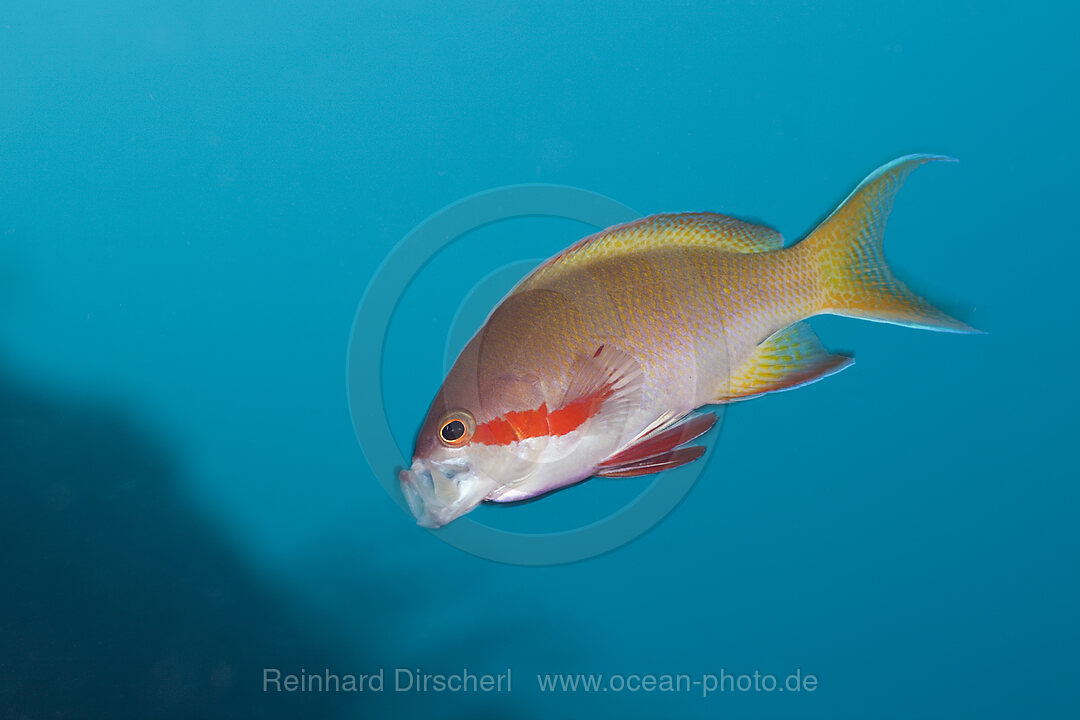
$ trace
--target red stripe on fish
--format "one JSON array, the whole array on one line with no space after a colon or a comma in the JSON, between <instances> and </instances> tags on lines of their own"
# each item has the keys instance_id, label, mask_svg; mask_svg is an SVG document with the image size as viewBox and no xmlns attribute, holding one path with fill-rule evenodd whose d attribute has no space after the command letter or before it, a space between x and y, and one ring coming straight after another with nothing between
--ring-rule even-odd
<instances>
[{"instance_id":1,"label":"red stripe on fish","mask_svg":"<svg viewBox=\"0 0 1080 720\"><path fill-rule=\"evenodd\" d=\"M556 436L566 435L575 430L591 417L596 415L605 400L612 395L612 390L608 389L600 395L578 399L555 411L549 416L548 423L551 435Z\"/></svg>"},{"instance_id":2,"label":"red stripe on fish","mask_svg":"<svg viewBox=\"0 0 1080 720\"><path fill-rule=\"evenodd\" d=\"M605 400L613 394L612 388L605 388L603 392L592 396L577 399L553 411L548 411L546 403L534 410L512 411L477 426L471 442L486 445L505 445L525 439L547 436L562 436L571 433L599 412Z\"/></svg>"},{"instance_id":3,"label":"red stripe on fish","mask_svg":"<svg viewBox=\"0 0 1080 720\"><path fill-rule=\"evenodd\" d=\"M506 445L527 437L535 437L548 434L548 412L546 403L534 410L518 411L511 411L502 416L477 426L471 442L488 445Z\"/></svg>"}]
</instances>

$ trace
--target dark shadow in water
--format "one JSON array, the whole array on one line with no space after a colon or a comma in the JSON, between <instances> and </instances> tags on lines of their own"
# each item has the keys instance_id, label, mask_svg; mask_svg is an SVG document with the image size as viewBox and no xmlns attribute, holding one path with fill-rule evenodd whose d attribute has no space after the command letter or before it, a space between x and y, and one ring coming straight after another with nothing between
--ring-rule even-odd
<instances>
[{"instance_id":1,"label":"dark shadow in water","mask_svg":"<svg viewBox=\"0 0 1080 720\"><path fill-rule=\"evenodd\" d=\"M528 717L512 695L377 693L263 693L263 667L360 672L383 666L411 615L430 600L430 588L388 563L352 538L341 538L313 551L319 582L331 583L348 597L350 617L363 622L346 640L341 618L312 616L257 580L218 532L185 503L180 475L168 452L120 412L97 404L41 394L0 369L0 634L0 718L89 718L307 718L387 716L462 717ZM496 656L510 664L508 642L482 622L483 615L429 641L411 663L438 671L459 671L463 647L475 656ZM542 626L527 641L543 648Z\"/></svg>"},{"instance_id":2,"label":"dark shadow in water","mask_svg":"<svg viewBox=\"0 0 1080 720\"><path fill-rule=\"evenodd\" d=\"M0 594L0 716L16 718L265 718L326 717L355 704L357 699L339 694L264 694L260 686L263 666L296 667L304 662L333 667L343 654L327 632L313 631L291 615L285 602L254 579L223 540L185 505L178 492L177 473L167 454L126 418L110 409L35 394L0 372L0 559L4 582Z\"/></svg>"}]
</instances>

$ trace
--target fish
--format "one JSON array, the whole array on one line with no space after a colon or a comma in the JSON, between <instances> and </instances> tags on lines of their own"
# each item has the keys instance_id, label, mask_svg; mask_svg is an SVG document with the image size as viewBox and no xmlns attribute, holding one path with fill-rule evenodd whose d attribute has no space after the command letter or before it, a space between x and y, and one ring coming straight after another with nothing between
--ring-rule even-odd
<instances>
[{"instance_id":1,"label":"fish","mask_svg":"<svg viewBox=\"0 0 1080 720\"><path fill-rule=\"evenodd\" d=\"M441 528L485 502L510 503L539 497L595 477L622 478L656 473L696 461L705 447L691 444L714 426L716 414L705 409L804 386L851 367L853 356L828 351L805 321L812 316L830 314L935 331L966 333L979 332L917 295L891 272L883 253L883 233L896 193L914 168L951 157L921 154L898 158L873 172L830 214L799 242L786 246L780 233L768 226L710 212L657 214L606 229L584 238L536 267L499 302L453 363L419 430L410 467L399 471L401 490L419 526Z\"/></svg>"}]
</instances>

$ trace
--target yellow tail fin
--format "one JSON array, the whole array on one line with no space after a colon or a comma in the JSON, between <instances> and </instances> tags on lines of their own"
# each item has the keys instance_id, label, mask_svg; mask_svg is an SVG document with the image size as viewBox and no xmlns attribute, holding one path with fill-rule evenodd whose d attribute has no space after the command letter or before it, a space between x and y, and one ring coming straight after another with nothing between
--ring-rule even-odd
<instances>
[{"instance_id":1,"label":"yellow tail fin","mask_svg":"<svg viewBox=\"0 0 1080 720\"><path fill-rule=\"evenodd\" d=\"M949 157L929 155L910 155L898 159L878 169L864 180L839 207L801 243L814 259L819 275L821 312L946 332L978 332L966 324L946 314L914 293L892 274L884 258L882 240L884 229L895 195L908 175L918 166L933 161L954 161Z\"/></svg>"}]
</instances>

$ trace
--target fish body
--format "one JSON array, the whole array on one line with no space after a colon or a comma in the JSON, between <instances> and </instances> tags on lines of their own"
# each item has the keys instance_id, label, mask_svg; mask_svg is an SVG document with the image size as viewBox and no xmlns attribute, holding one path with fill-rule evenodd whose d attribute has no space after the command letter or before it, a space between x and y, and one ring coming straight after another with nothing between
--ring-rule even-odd
<instances>
[{"instance_id":1,"label":"fish body","mask_svg":"<svg viewBox=\"0 0 1080 720\"><path fill-rule=\"evenodd\" d=\"M710 428L715 416L694 412L706 405L728 403L803 385L847 368L853 359L827 351L803 320L818 314L836 314L935 330L967 333L972 329L918 297L892 275L883 258L881 238L895 192L914 167L944 157L917 155L898 159L872 174L804 240L787 248L776 230L715 213L660 214L616 226L581 240L535 269L500 302L454 363L430 409L418 437L411 467L399 475L403 491L420 525L438 528L485 501L514 502L550 492L596 475L618 477L656 472L697 459L704 449L685 444Z\"/></svg>"}]
</instances>

